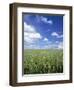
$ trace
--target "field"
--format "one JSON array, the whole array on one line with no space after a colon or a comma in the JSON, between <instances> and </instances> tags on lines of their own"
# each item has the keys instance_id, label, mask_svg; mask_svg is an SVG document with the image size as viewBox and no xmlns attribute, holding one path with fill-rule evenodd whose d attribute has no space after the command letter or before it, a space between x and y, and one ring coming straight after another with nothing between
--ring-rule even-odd
<instances>
[{"instance_id":1,"label":"field","mask_svg":"<svg viewBox=\"0 0 74 90\"><path fill-rule=\"evenodd\" d=\"M37 74L52 73L62 73L63 71L63 50L62 50L54 49L56 50L52 49L46 50L40 49L36 50L32 49L34 50L30 49L26 49L25 51L24 49L24 74Z\"/></svg>"}]
</instances>

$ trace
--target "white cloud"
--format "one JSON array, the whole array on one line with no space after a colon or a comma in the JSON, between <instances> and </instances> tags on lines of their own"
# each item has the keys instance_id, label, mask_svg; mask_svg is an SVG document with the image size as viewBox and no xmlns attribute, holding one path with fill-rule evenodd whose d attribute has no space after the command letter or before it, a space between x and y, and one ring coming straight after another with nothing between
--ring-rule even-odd
<instances>
[{"instance_id":1,"label":"white cloud","mask_svg":"<svg viewBox=\"0 0 74 90\"><path fill-rule=\"evenodd\" d=\"M29 38L30 37L25 36L24 41L28 43L33 43L33 39Z\"/></svg>"},{"instance_id":2,"label":"white cloud","mask_svg":"<svg viewBox=\"0 0 74 90\"><path fill-rule=\"evenodd\" d=\"M35 47L35 46L31 44L29 45L24 45L24 48L27 49L31 49Z\"/></svg>"},{"instance_id":3,"label":"white cloud","mask_svg":"<svg viewBox=\"0 0 74 90\"><path fill-rule=\"evenodd\" d=\"M42 48L47 49L51 49L52 45L50 44L51 45L46 45Z\"/></svg>"},{"instance_id":4,"label":"white cloud","mask_svg":"<svg viewBox=\"0 0 74 90\"><path fill-rule=\"evenodd\" d=\"M62 35L57 34L59 33L53 32L52 31L51 36L54 36L58 38L62 38L64 36Z\"/></svg>"},{"instance_id":5,"label":"white cloud","mask_svg":"<svg viewBox=\"0 0 74 90\"><path fill-rule=\"evenodd\" d=\"M33 42L38 40L42 38L42 35L41 37L40 33L37 32L35 28L36 27L31 26L33 25L28 25L25 21L24 23L24 41L26 41L28 43L33 43Z\"/></svg>"},{"instance_id":6,"label":"white cloud","mask_svg":"<svg viewBox=\"0 0 74 90\"><path fill-rule=\"evenodd\" d=\"M24 31L27 32L31 32L29 33L34 32L32 33L36 32L34 27L30 25L25 22L24 23Z\"/></svg>"},{"instance_id":7,"label":"white cloud","mask_svg":"<svg viewBox=\"0 0 74 90\"><path fill-rule=\"evenodd\" d=\"M40 45L36 44L31 44L25 45L24 43L24 49L41 49L42 47Z\"/></svg>"},{"instance_id":8,"label":"white cloud","mask_svg":"<svg viewBox=\"0 0 74 90\"><path fill-rule=\"evenodd\" d=\"M55 43L59 43L59 41L55 41Z\"/></svg>"},{"instance_id":9,"label":"white cloud","mask_svg":"<svg viewBox=\"0 0 74 90\"><path fill-rule=\"evenodd\" d=\"M58 45L58 49L63 49L63 42L60 42Z\"/></svg>"},{"instance_id":10,"label":"white cloud","mask_svg":"<svg viewBox=\"0 0 74 90\"><path fill-rule=\"evenodd\" d=\"M57 49L57 45L55 44L51 43L49 44L44 46L45 49Z\"/></svg>"},{"instance_id":11,"label":"white cloud","mask_svg":"<svg viewBox=\"0 0 74 90\"><path fill-rule=\"evenodd\" d=\"M58 35L57 38L62 38L64 36L62 35Z\"/></svg>"},{"instance_id":12,"label":"white cloud","mask_svg":"<svg viewBox=\"0 0 74 90\"><path fill-rule=\"evenodd\" d=\"M47 37L46 39L45 37L43 41L48 41Z\"/></svg>"},{"instance_id":13,"label":"white cloud","mask_svg":"<svg viewBox=\"0 0 74 90\"><path fill-rule=\"evenodd\" d=\"M41 16L41 21L45 22L43 23L53 24L53 21L51 20L49 20L45 17Z\"/></svg>"},{"instance_id":14,"label":"white cloud","mask_svg":"<svg viewBox=\"0 0 74 90\"><path fill-rule=\"evenodd\" d=\"M57 43L52 43L46 44L42 47L45 49L63 49L63 42L59 42Z\"/></svg>"},{"instance_id":15,"label":"white cloud","mask_svg":"<svg viewBox=\"0 0 74 90\"><path fill-rule=\"evenodd\" d=\"M29 38L36 39L41 39L43 37L38 33L30 33Z\"/></svg>"},{"instance_id":16,"label":"white cloud","mask_svg":"<svg viewBox=\"0 0 74 90\"><path fill-rule=\"evenodd\" d=\"M57 36L59 35L55 32L52 32L51 35L53 36Z\"/></svg>"}]
</instances>

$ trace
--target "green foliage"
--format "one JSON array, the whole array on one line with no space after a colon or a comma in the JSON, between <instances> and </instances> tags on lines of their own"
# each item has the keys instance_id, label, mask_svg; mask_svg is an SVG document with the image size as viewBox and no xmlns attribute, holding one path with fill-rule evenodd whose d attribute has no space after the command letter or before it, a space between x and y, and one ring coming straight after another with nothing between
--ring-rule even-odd
<instances>
[{"instance_id":1,"label":"green foliage","mask_svg":"<svg viewBox=\"0 0 74 90\"><path fill-rule=\"evenodd\" d=\"M56 50L58 49L54 50L28 50L28 49L24 51L24 74L36 74L51 73L62 73L63 71L63 50Z\"/></svg>"}]
</instances>

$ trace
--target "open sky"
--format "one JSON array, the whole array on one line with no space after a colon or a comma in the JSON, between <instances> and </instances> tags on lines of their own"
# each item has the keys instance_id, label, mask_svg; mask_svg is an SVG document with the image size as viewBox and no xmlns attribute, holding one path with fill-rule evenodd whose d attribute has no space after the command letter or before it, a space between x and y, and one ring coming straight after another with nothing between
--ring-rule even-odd
<instances>
[{"instance_id":1,"label":"open sky","mask_svg":"<svg viewBox=\"0 0 74 90\"><path fill-rule=\"evenodd\" d=\"M63 16L57 15L56 16L52 15L37 14L24 14L23 17L24 31L24 48L29 49L63 49Z\"/></svg>"}]
</instances>

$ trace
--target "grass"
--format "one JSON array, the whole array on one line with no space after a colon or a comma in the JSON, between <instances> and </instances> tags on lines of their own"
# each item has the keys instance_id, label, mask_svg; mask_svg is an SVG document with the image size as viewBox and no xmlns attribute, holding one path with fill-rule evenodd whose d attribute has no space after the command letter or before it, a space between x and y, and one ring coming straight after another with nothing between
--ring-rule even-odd
<instances>
[{"instance_id":1,"label":"grass","mask_svg":"<svg viewBox=\"0 0 74 90\"><path fill-rule=\"evenodd\" d=\"M39 50L26 49L24 52L24 74L37 74L52 73L62 73L63 71L63 50L56 50L58 49L54 50L50 50L52 49L47 50L43 50L39 49Z\"/></svg>"}]
</instances>

